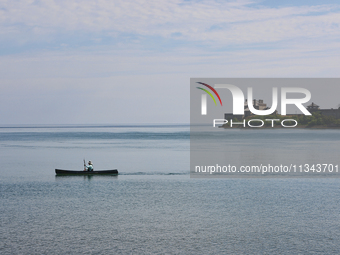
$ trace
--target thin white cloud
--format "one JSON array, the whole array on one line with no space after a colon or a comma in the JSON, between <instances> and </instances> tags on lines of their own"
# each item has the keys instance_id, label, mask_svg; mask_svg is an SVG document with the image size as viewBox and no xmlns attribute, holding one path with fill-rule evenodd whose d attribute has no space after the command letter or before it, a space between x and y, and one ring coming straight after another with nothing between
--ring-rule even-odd
<instances>
[{"instance_id":1,"label":"thin white cloud","mask_svg":"<svg viewBox=\"0 0 340 255\"><path fill-rule=\"evenodd\" d=\"M93 123L156 122L187 122L189 117L188 86L190 77L339 77L340 56L339 49L340 6L328 5L273 8L259 5L250 1L215 1L105 0L43 0L39 1L19 0L0 0L0 99L0 123L81 123L89 117ZM112 44L104 42L108 37L112 40ZM83 102L94 102L85 106ZM35 50L30 50L35 45Z\"/></svg>"},{"instance_id":2,"label":"thin white cloud","mask_svg":"<svg viewBox=\"0 0 340 255\"><path fill-rule=\"evenodd\" d=\"M137 36L158 36L162 38L171 38L175 36L183 40L222 44L234 44L272 42L299 37L321 37L331 35L340 36L340 23L339 6L324 5L295 7L273 8L261 6L248 5L249 1L218 2L214 1L189 2L177 0L170 1L148 0L96 0L86 0L80 1L60 0L56 1L50 0L32 1L21 0L17 1L0 1L0 25L2 37L9 33L12 37L15 30L19 38L24 30L25 40L48 40L45 36L49 34L78 33L91 33L114 37L118 37L122 34L133 34Z\"/></svg>"}]
</instances>

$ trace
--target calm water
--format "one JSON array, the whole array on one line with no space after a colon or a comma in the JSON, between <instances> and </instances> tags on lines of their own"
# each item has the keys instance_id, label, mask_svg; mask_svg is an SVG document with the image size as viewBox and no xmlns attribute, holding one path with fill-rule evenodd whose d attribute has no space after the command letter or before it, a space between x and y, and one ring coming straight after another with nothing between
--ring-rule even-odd
<instances>
[{"instance_id":1,"label":"calm water","mask_svg":"<svg viewBox=\"0 0 340 255\"><path fill-rule=\"evenodd\" d=\"M189 126L167 126L127 127L54 127L0 128L0 153L1 159L0 180L0 254L199 254L340 254L340 179L192 179L189 174ZM93 161L96 169L118 168L120 176L68 177L55 177L54 168L71 169L82 169L83 158ZM294 134L292 140L309 144L309 138ZM316 136L338 135L326 130ZM259 142L260 133L254 136L254 143ZM238 144L252 143L249 139ZM279 134L276 139L280 142Z\"/></svg>"},{"instance_id":2,"label":"calm water","mask_svg":"<svg viewBox=\"0 0 340 255\"><path fill-rule=\"evenodd\" d=\"M191 140L190 144L191 148L191 170L192 176L217 177L235 177L235 175L243 177L250 176L257 177L262 175L257 174L227 173L216 173L212 174L208 173L195 174L195 166L213 166L217 164L220 166L226 166L230 165L235 166L237 170L242 166L259 166L263 165L268 166L284 166L291 169L293 173L278 173L263 175L268 177L271 176L275 178L282 177L325 177L340 177L340 162L339 157L340 135L340 130L336 129L326 129L322 130L314 129L291 129L287 128L277 129L229 129L215 128L208 126L191 128ZM306 164L308 164L310 171L306 168ZM294 166L297 171L294 174Z\"/></svg>"}]
</instances>

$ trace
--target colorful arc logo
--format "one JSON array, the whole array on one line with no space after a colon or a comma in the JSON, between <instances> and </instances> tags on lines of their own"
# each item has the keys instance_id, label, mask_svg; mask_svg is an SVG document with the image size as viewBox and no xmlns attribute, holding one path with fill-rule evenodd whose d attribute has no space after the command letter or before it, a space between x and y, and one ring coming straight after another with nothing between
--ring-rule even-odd
<instances>
[{"instance_id":1,"label":"colorful arc logo","mask_svg":"<svg viewBox=\"0 0 340 255\"><path fill-rule=\"evenodd\" d=\"M222 107L222 102L220 97L216 90L211 86L207 84L200 82L196 82L207 87L212 91L214 92L214 93L218 98L221 105ZM206 92L206 93L210 95L210 96L213 100L216 106L217 104L215 99L213 95L213 94L206 89L199 87L197 87L197 88L202 90Z\"/></svg>"}]
</instances>

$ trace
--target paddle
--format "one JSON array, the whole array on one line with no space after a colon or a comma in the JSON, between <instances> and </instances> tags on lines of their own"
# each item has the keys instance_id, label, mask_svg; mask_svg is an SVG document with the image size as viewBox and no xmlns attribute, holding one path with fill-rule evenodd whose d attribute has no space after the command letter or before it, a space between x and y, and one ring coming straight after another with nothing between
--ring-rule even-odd
<instances>
[{"instance_id":1,"label":"paddle","mask_svg":"<svg viewBox=\"0 0 340 255\"><path fill-rule=\"evenodd\" d=\"M86 171L86 167L85 160L84 158L84 171Z\"/></svg>"}]
</instances>

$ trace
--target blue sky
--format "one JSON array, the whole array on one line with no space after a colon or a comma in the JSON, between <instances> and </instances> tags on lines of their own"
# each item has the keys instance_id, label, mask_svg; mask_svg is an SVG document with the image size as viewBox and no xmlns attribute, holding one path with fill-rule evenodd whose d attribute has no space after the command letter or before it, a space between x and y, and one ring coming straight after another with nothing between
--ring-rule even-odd
<instances>
[{"instance_id":1,"label":"blue sky","mask_svg":"<svg viewBox=\"0 0 340 255\"><path fill-rule=\"evenodd\" d=\"M194 77L339 77L340 15L340 3L333 1L256 1L249 0L231 1L212 0L204 1L115 0L81 1L68 0L14 1L0 0L0 124L101 124L144 123L189 123L189 78Z\"/></svg>"}]
</instances>

